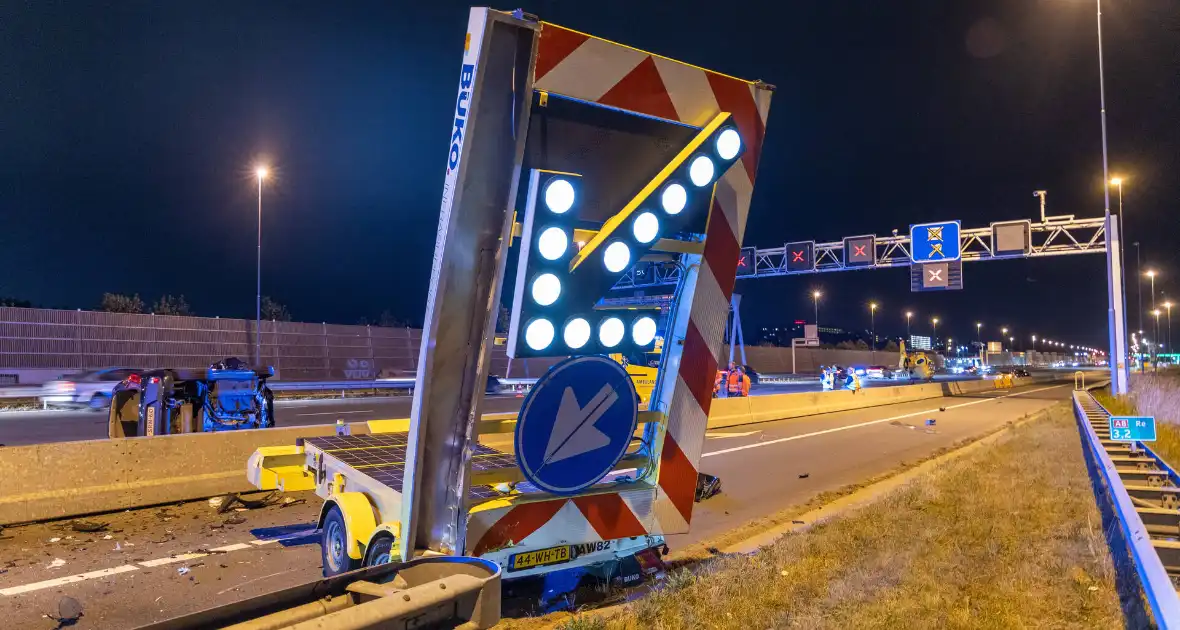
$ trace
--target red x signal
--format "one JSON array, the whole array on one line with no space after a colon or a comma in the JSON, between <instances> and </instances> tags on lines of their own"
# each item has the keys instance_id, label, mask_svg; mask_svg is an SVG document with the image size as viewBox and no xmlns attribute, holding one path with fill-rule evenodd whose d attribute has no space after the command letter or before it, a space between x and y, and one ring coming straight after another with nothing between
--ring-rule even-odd
<instances>
[{"instance_id":1,"label":"red x signal","mask_svg":"<svg viewBox=\"0 0 1180 630\"><path fill-rule=\"evenodd\" d=\"M792 251L793 258L792 262L805 262L804 255L804 251Z\"/></svg>"},{"instance_id":2,"label":"red x signal","mask_svg":"<svg viewBox=\"0 0 1180 630\"><path fill-rule=\"evenodd\" d=\"M854 257L861 256L866 256L865 247L866 249L867 245L857 246L854 245Z\"/></svg>"}]
</instances>

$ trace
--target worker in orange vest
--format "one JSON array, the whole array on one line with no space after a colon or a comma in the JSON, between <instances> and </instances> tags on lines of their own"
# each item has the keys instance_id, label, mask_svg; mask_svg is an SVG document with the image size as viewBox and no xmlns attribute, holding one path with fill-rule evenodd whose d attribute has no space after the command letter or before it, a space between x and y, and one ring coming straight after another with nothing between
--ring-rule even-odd
<instances>
[{"instance_id":1,"label":"worker in orange vest","mask_svg":"<svg viewBox=\"0 0 1180 630\"><path fill-rule=\"evenodd\" d=\"M713 396L714 398L718 397L721 393L722 385L723 380L726 378L726 373L722 370L717 370L716 372L714 385L713 390Z\"/></svg>"},{"instance_id":2,"label":"worker in orange vest","mask_svg":"<svg viewBox=\"0 0 1180 630\"><path fill-rule=\"evenodd\" d=\"M742 385L743 374L741 368L733 367L729 373L727 381L727 388L729 396L737 397L742 395L743 383Z\"/></svg>"},{"instance_id":3,"label":"worker in orange vest","mask_svg":"<svg viewBox=\"0 0 1180 630\"><path fill-rule=\"evenodd\" d=\"M752 384L751 379L744 369L741 371L742 381L742 396L749 397Z\"/></svg>"}]
</instances>

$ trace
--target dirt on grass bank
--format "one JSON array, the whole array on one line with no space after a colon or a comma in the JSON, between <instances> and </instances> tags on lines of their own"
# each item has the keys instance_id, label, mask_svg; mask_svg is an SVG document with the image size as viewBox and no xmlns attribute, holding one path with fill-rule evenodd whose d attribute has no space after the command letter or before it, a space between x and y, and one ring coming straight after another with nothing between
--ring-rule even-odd
<instances>
[{"instance_id":1,"label":"dirt on grass bank","mask_svg":"<svg viewBox=\"0 0 1180 630\"><path fill-rule=\"evenodd\" d=\"M605 630L719 628L907 628L1119 627L1123 624L1114 584L1114 574L1070 409L1064 405L1053 409L1047 418L1013 428L1003 441L950 463L856 513L782 538L754 555L720 557L691 571L677 572L651 594L609 616L578 616L559 626L571 630L598 628Z\"/></svg>"}]
</instances>

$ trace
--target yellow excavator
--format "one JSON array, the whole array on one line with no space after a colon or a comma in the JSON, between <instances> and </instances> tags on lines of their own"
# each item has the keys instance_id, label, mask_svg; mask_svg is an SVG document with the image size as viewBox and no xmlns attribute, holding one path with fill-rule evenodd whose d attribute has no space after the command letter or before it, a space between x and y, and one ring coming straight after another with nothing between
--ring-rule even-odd
<instances>
[{"instance_id":1,"label":"yellow excavator","mask_svg":"<svg viewBox=\"0 0 1180 630\"><path fill-rule=\"evenodd\" d=\"M906 351L905 342L900 341L899 364L898 375L909 380L920 380L929 381L933 379L936 366L932 356L923 351Z\"/></svg>"}]
</instances>

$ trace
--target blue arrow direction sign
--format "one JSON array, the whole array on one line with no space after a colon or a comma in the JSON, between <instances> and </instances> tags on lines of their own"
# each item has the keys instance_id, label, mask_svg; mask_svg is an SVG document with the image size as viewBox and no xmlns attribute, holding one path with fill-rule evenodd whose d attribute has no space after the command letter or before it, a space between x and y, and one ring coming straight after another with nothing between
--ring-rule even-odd
<instances>
[{"instance_id":1,"label":"blue arrow direction sign","mask_svg":"<svg viewBox=\"0 0 1180 630\"><path fill-rule=\"evenodd\" d=\"M910 229L911 251L911 259L914 263L954 261L961 259L960 236L961 227L959 221L946 221L942 222L912 225Z\"/></svg>"},{"instance_id":2,"label":"blue arrow direction sign","mask_svg":"<svg viewBox=\"0 0 1180 630\"><path fill-rule=\"evenodd\" d=\"M591 355L571 358L556 365L536 383L522 405L515 431L515 450L517 461L525 477L538 488L554 494L571 495L590 487L610 473L625 454L637 427L638 417L638 399L632 381L620 364L604 356Z\"/></svg>"},{"instance_id":3,"label":"blue arrow direction sign","mask_svg":"<svg viewBox=\"0 0 1180 630\"><path fill-rule=\"evenodd\" d=\"M1115 441L1156 441L1156 426L1154 417L1129 416L1110 416L1110 440Z\"/></svg>"}]
</instances>

